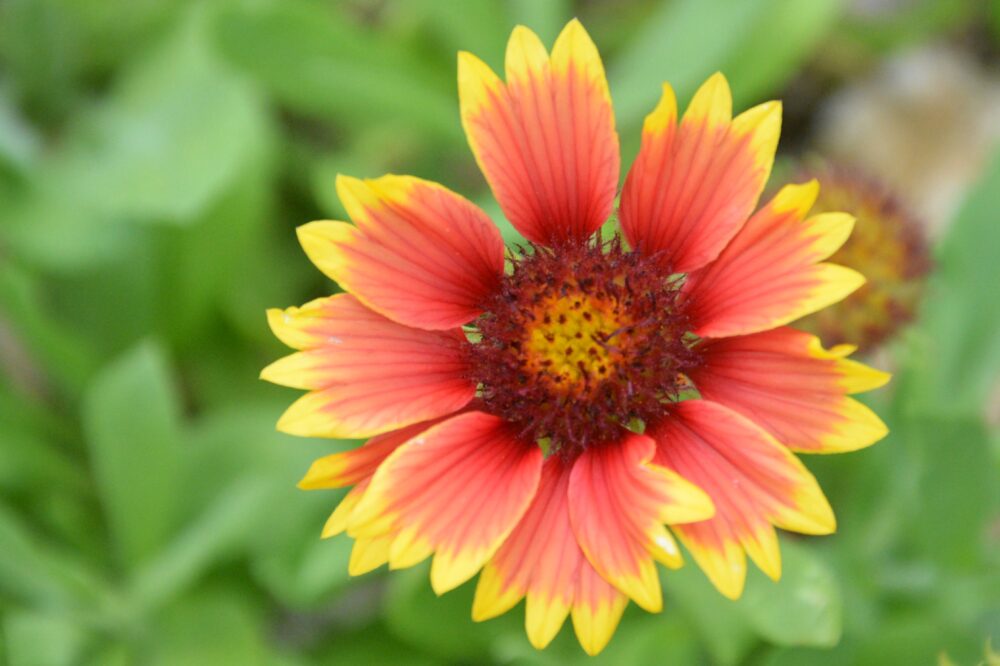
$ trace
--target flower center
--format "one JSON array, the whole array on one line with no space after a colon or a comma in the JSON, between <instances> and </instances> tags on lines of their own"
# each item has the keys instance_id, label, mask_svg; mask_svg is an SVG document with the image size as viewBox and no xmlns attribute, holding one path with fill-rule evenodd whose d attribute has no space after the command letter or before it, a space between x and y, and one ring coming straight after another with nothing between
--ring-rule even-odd
<instances>
[{"instance_id":1,"label":"flower center","mask_svg":"<svg viewBox=\"0 0 1000 666\"><path fill-rule=\"evenodd\" d=\"M578 291L544 300L537 305L527 326L522 351L525 367L542 380L551 382L550 390L571 394L585 394L597 388L623 359L621 350L615 347L615 336L627 337L630 320L620 303L599 299Z\"/></svg>"},{"instance_id":2,"label":"flower center","mask_svg":"<svg viewBox=\"0 0 1000 666\"><path fill-rule=\"evenodd\" d=\"M538 247L515 258L513 271L506 276L500 290L476 324L479 340L471 346L471 378L478 384L484 409L517 425L524 437L549 440L550 451L571 454L593 444L617 440L635 421L646 421L662 412L664 402L674 400L684 385L682 374L695 360L685 341L687 321L678 307L678 281L665 273L656 263L624 250L617 239L605 245L575 245L552 250Z\"/></svg>"}]
</instances>

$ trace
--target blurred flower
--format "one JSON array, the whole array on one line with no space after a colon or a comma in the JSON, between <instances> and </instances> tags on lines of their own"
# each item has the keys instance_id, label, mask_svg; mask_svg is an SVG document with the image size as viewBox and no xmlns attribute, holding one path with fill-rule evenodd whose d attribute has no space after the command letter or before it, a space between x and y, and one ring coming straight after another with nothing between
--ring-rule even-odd
<instances>
[{"instance_id":1,"label":"blurred flower","mask_svg":"<svg viewBox=\"0 0 1000 666\"><path fill-rule=\"evenodd\" d=\"M921 222L927 225L928 235L937 236L952 217L968 189L980 176L1000 137L1000 82L995 74L988 73L967 54L941 45L905 52L889 60L868 78L844 88L830 102L819 128L819 140L823 153L836 160L859 166L887 184L916 210L921 211Z\"/></svg>"},{"instance_id":2,"label":"blurred flower","mask_svg":"<svg viewBox=\"0 0 1000 666\"><path fill-rule=\"evenodd\" d=\"M857 170L831 165L814 165L800 170L798 178L816 178L821 185L821 193L815 205L816 212L845 211L857 217L852 235L830 260L862 272L867 278L866 283L845 299L796 323L797 327L816 334L827 344L854 343L863 351L870 351L899 331L902 326L913 319L923 294L926 276L932 264L923 228L906 208L886 187Z\"/></svg>"},{"instance_id":3,"label":"blurred flower","mask_svg":"<svg viewBox=\"0 0 1000 666\"><path fill-rule=\"evenodd\" d=\"M619 175L618 140L601 59L578 21L565 27L549 54L534 33L519 26L508 41L505 84L480 59L462 52L458 72L461 116L474 153L505 214L528 241L505 256L500 234L482 210L440 185L406 176L337 180L338 193L354 224L318 221L299 228L301 244L316 265L349 292L267 314L276 336L298 351L263 370L263 379L309 391L280 418L278 429L295 435L371 439L362 447L316 460L300 485L305 488L353 487L324 526L324 537L344 531L356 539L350 572L411 566L433 554L431 585L440 594L481 572L472 613L478 621L502 614L526 596L526 630L534 646L545 647L570 614L583 649L596 654L609 641L629 598L651 612L663 603L655 562L678 568L682 562L672 529L721 592L734 599L743 591L747 555L775 580L781 575L776 527L815 535L834 531L834 516L816 481L791 451L838 452L866 446L886 434L880 419L846 394L877 388L888 376L846 358L848 348L823 349L816 338L783 325L841 299L863 283L858 272L822 261L844 243L854 222L846 213L806 216L819 191L816 182L786 187L751 217L774 160L781 106L771 101L732 118L730 86L717 73L698 90L679 123L671 87L644 123L642 149L626 180L618 213L624 240L597 241L595 234L612 213Z\"/></svg>"}]
</instances>

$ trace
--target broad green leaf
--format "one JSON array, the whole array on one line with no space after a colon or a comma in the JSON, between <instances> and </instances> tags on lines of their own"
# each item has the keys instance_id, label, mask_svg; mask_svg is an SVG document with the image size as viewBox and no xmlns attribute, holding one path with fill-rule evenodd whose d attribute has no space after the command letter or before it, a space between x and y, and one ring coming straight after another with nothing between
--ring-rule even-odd
<instances>
[{"instance_id":1,"label":"broad green leaf","mask_svg":"<svg viewBox=\"0 0 1000 666\"><path fill-rule=\"evenodd\" d=\"M207 12L194 11L182 22L178 30L131 67L104 106L94 115L64 169L73 176L74 195L97 194L94 205L109 215L140 218L154 221L189 222L226 188L251 152L261 123L261 110L256 97L246 84L223 68L212 53L207 34Z\"/></svg>"},{"instance_id":2,"label":"broad green leaf","mask_svg":"<svg viewBox=\"0 0 1000 666\"><path fill-rule=\"evenodd\" d=\"M317 450L317 442L291 437L275 432L274 425L284 406L290 403L291 396L274 401L244 401L228 407L217 407L211 416L197 423L188 437L192 455L185 486L191 489L191 499L197 509L211 501L218 485L231 483L244 484L256 478L266 489L264 505L232 517L236 523L249 521L246 547L253 577L272 594L286 604L298 607L307 607L326 601L331 593L349 580L347 566L352 541L345 536L322 540L320 536L324 521L339 501L342 491L302 491L295 486L314 458L346 448L355 444L324 439ZM251 529L265 525L267 529Z\"/></svg>"},{"instance_id":3,"label":"broad green leaf","mask_svg":"<svg viewBox=\"0 0 1000 666\"><path fill-rule=\"evenodd\" d=\"M766 640L781 645L801 645L827 647L835 645L840 640L842 621L842 601L837 581L827 565L812 551L810 545L802 545L786 538L781 543L782 565L782 578L775 584L753 566L749 572L745 592L736 605L751 626Z\"/></svg>"},{"instance_id":4,"label":"broad green leaf","mask_svg":"<svg viewBox=\"0 0 1000 666\"><path fill-rule=\"evenodd\" d=\"M495 645L494 650L505 663L512 661L520 666L561 666L565 665L594 666L613 666L624 664L631 666L660 666L664 664L691 664L700 663L701 652L697 637L691 625L678 609L666 607L662 614L649 614L632 604L627 609L612 639L598 656L588 656L579 644L574 632L571 618L567 617L562 629L552 644L541 652L532 647L523 636L506 638Z\"/></svg>"},{"instance_id":5,"label":"broad green leaf","mask_svg":"<svg viewBox=\"0 0 1000 666\"><path fill-rule=\"evenodd\" d=\"M924 418L914 417L904 424L900 434L905 437L909 454L920 460L920 471L908 535L938 565L970 569L980 563L985 553L988 522L1000 507L1000 487L997 483L998 466L990 454L988 432L979 419Z\"/></svg>"},{"instance_id":6,"label":"broad green leaf","mask_svg":"<svg viewBox=\"0 0 1000 666\"><path fill-rule=\"evenodd\" d=\"M982 0L914 0L894 7L889 11L850 12L840 28L840 32L846 37L865 46L876 55L880 52L889 53L920 43L942 38L969 21L977 19L977 13L983 6Z\"/></svg>"},{"instance_id":7,"label":"broad green leaf","mask_svg":"<svg viewBox=\"0 0 1000 666\"><path fill-rule=\"evenodd\" d=\"M1000 264L996 260L996 248L1000 246L1000 226L996 222L996 212L1000 207L1000 154L997 154L978 185L971 191L937 253L937 265L931 279L922 314L912 337L913 348L908 350L908 365L901 380L914 395L906 396L908 409L913 413L926 412L980 414L988 394L996 389L1000 368L1000 302L995 293L995 286L1000 283Z\"/></svg>"},{"instance_id":8,"label":"broad green leaf","mask_svg":"<svg viewBox=\"0 0 1000 666\"><path fill-rule=\"evenodd\" d=\"M286 0L273 4L246 2L236 3L217 18L216 31L222 50L234 64L243 69L280 101L303 113L344 122L353 122L355 127L378 121L387 122L398 127L415 127L440 139L455 143L461 143L452 59L447 71L429 68L411 52L377 34L353 26L337 8L296 0Z\"/></svg>"},{"instance_id":9,"label":"broad green leaf","mask_svg":"<svg viewBox=\"0 0 1000 666\"><path fill-rule=\"evenodd\" d=\"M40 150L40 138L32 127L20 113L13 103L8 92L0 87L0 177L9 175L13 177L21 176L38 157Z\"/></svg>"},{"instance_id":10,"label":"broad green leaf","mask_svg":"<svg viewBox=\"0 0 1000 666\"><path fill-rule=\"evenodd\" d=\"M454 660L471 660L475 663L483 663L491 651L491 646L512 640L526 644L527 640L523 634L523 611L520 607L500 617L481 623L474 623L471 618L472 601L475 588L474 580L438 598L430 588L428 562L408 570L391 572L384 615L387 625L396 637L434 654Z\"/></svg>"},{"instance_id":11,"label":"broad green leaf","mask_svg":"<svg viewBox=\"0 0 1000 666\"><path fill-rule=\"evenodd\" d=\"M61 122L79 101L80 85L79 78L83 51L78 27L57 0L12 0L0 4L0 59L4 63L5 80L28 109L44 124Z\"/></svg>"},{"instance_id":12,"label":"broad green leaf","mask_svg":"<svg viewBox=\"0 0 1000 666\"><path fill-rule=\"evenodd\" d=\"M438 51L447 55L451 63L456 53L461 50L472 52L495 68L502 65L507 35L506 31L513 25L508 7L511 3L500 0L406 0L399 4L401 9L413 12L424 24L424 28L433 35ZM529 3L535 5L559 5L560 1L559 2ZM534 28L533 22L521 20Z\"/></svg>"},{"instance_id":13,"label":"broad green leaf","mask_svg":"<svg viewBox=\"0 0 1000 666\"><path fill-rule=\"evenodd\" d=\"M348 564L353 541L343 534L329 539L321 539L320 534L325 515L314 512L306 514L311 519L294 535L278 535L286 544L277 544L268 551L262 551L254 560L253 572L257 580L285 604L298 608L312 607L327 600L331 594L349 581ZM294 522L296 518L275 515L287 522ZM292 506L285 504L286 509L295 510Z\"/></svg>"},{"instance_id":14,"label":"broad green leaf","mask_svg":"<svg viewBox=\"0 0 1000 666\"><path fill-rule=\"evenodd\" d=\"M977 664L982 657L983 636L974 628L956 626L949 618L941 616L931 607L915 612L903 608L873 630L860 645L852 663L858 666L883 666L887 664L934 664L942 652L960 664Z\"/></svg>"},{"instance_id":15,"label":"broad green leaf","mask_svg":"<svg viewBox=\"0 0 1000 666\"><path fill-rule=\"evenodd\" d=\"M684 613L702 639L702 644L715 663L724 666L736 664L749 652L755 641L755 633L744 613L740 612L733 602L719 594L689 556L685 566L678 570L660 572L665 594L665 606L671 606Z\"/></svg>"},{"instance_id":16,"label":"broad green leaf","mask_svg":"<svg viewBox=\"0 0 1000 666\"><path fill-rule=\"evenodd\" d=\"M842 0L811 0L805 3L798 0L770 0L767 7L761 11L750 33L730 55L720 69L726 74L733 91L734 112L738 112L775 94L783 84L789 80L814 51L819 43L834 26L841 10Z\"/></svg>"},{"instance_id":17,"label":"broad green leaf","mask_svg":"<svg viewBox=\"0 0 1000 666\"><path fill-rule=\"evenodd\" d=\"M167 542L175 523L177 506L185 490L179 485L180 425L180 406L168 365L163 353L155 343L145 342L127 352L99 373L84 394L83 417L93 471L119 561L131 570L151 557Z\"/></svg>"},{"instance_id":18,"label":"broad green leaf","mask_svg":"<svg viewBox=\"0 0 1000 666\"><path fill-rule=\"evenodd\" d=\"M19 518L5 507L0 504L0 542L3 546L0 550L0 595L6 600L14 600L41 606L65 605L72 600L71 592L54 577L33 538Z\"/></svg>"},{"instance_id":19,"label":"broad green leaf","mask_svg":"<svg viewBox=\"0 0 1000 666\"><path fill-rule=\"evenodd\" d=\"M839 666L856 663L854 655L856 651L852 643L842 643L833 649L795 647L784 647L771 649L760 661L760 666Z\"/></svg>"},{"instance_id":20,"label":"broad green leaf","mask_svg":"<svg viewBox=\"0 0 1000 666\"><path fill-rule=\"evenodd\" d=\"M239 589L221 589L207 588L192 596L186 597L166 611L153 636L159 644L155 650L155 657L149 663L159 666L172 666L180 664L238 664L242 666L264 665L273 663L264 642L265 631L259 611L253 606L251 598Z\"/></svg>"},{"instance_id":21,"label":"broad green leaf","mask_svg":"<svg viewBox=\"0 0 1000 666\"><path fill-rule=\"evenodd\" d=\"M4 424L3 443L3 453L0 457L0 487L8 494L21 493L30 494L43 487L47 493L54 487L76 493L84 491L86 484L79 474L73 460L57 447L59 438L53 435L52 430L37 422L39 418L54 420L51 414L36 414L40 406L22 394L16 393L4 386L0 386L0 418Z\"/></svg>"},{"instance_id":22,"label":"broad green leaf","mask_svg":"<svg viewBox=\"0 0 1000 666\"><path fill-rule=\"evenodd\" d=\"M213 316L218 308L223 306L232 293L244 289L247 267L253 265L257 247L256 240L261 237L269 216L273 214L270 157L263 148L272 141L267 133L259 133L254 140L256 154L249 156L229 188L207 207L192 224L182 227L160 227L155 237L159 271L156 297L158 328L167 331L175 345L182 348L200 343L205 337L205 328L220 323ZM273 280L281 280L272 270L260 268Z\"/></svg>"},{"instance_id":23,"label":"broad green leaf","mask_svg":"<svg viewBox=\"0 0 1000 666\"><path fill-rule=\"evenodd\" d=\"M661 82L670 82L682 105L705 79L717 70L727 76L734 93L734 111L738 112L768 96L774 95L812 53L833 25L839 12L840 0L817 0L805 3L791 0L677 0L664 3L624 46L620 55L609 64L609 79L623 141L624 164L637 151L641 119L653 109L661 95Z\"/></svg>"},{"instance_id":24,"label":"broad green leaf","mask_svg":"<svg viewBox=\"0 0 1000 666\"><path fill-rule=\"evenodd\" d=\"M6 613L3 619L3 630L6 636L7 662L10 666L70 666L78 664L87 639L85 630L64 616L32 611L15 610Z\"/></svg>"},{"instance_id":25,"label":"broad green leaf","mask_svg":"<svg viewBox=\"0 0 1000 666\"><path fill-rule=\"evenodd\" d=\"M990 26L992 30L993 38L995 42L1000 42L1000 0L991 0L989 10Z\"/></svg>"},{"instance_id":26,"label":"broad green leaf","mask_svg":"<svg viewBox=\"0 0 1000 666\"><path fill-rule=\"evenodd\" d=\"M663 81L670 81L680 100L687 99L706 78L731 59L769 5L769 0L678 0L663 3L659 11L637 30L629 45L609 67L609 80L615 103L616 118L623 131L629 132L638 127L643 117L653 109L659 98Z\"/></svg>"},{"instance_id":27,"label":"broad green leaf","mask_svg":"<svg viewBox=\"0 0 1000 666\"><path fill-rule=\"evenodd\" d=\"M58 551L41 542L30 526L4 505L0 504L0 567L0 601L13 602L34 608L68 612L89 606L92 615L105 610L108 594L107 588L86 563L78 559L78 553Z\"/></svg>"},{"instance_id":28,"label":"broad green leaf","mask_svg":"<svg viewBox=\"0 0 1000 666\"><path fill-rule=\"evenodd\" d=\"M543 2L538 2L534 0L508 0L513 23L526 25L538 34L547 47L551 47L559 33L567 22L572 18L574 13L569 0L550 0Z\"/></svg>"},{"instance_id":29,"label":"broad green leaf","mask_svg":"<svg viewBox=\"0 0 1000 666\"><path fill-rule=\"evenodd\" d=\"M221 491L215 500L151 561L137 572L131 594L137 609L148 611L182 592L195 583L207 569L224 557L232 557L236 548L243 543L250 532L258 526L261 513L270 497L269 487L262 479L246 478Z\"/></svg>"},{"instance_id":30,"label":"broad green leaf","mask_svg":"<svg viewBox=\"0 0 1000 666\"><path fill-rule=\"evenodd\" d=\"M318 652L310 663L320 666L340 666L344 664L366 664L381 665L406 664L406 666L437 666L446 662L432 653L427 653L393 637L383 624L376 624L357 631L343 632L336 635Z\"/></svg>"},{"instance_id":31,"label":"broad green leaf","mask_svg":"<svg viewBox=\"0 0 1000 666\"><path fill-rule=\"evenodd\" d=\"M208 9L195 9L177 28L127 67L110 93L91 109L80 110L57 149L28 173L24 189L0 208L0 214L8 219L0 230L19 255L52 271L69 272L103 261L128 249L134 235L127 225L137 222L188 224L227 187L252 151L263 117L260 102L247 83L220 65L211 51L205 33Z\"/></svg>"},{"instance_id":32,"label":"broad green leaf","mask_svg":"<svg viewBox=\"0 0 1000 666\"><path fill-rule=\"evenodd\" d=\"M35 362L40 366L32 370L55 382L60 390L72 393L79 391L85 379L95 368L97 361L96 355L77 335L63 327L53 314L51 305L46 303L45 293L40 280L12 262L0 266L0 307L15 339L11 344L22 345L30 358L24 360L31 367ZM49 414L46 425L48 429L55 425L56 419Z\"/></svg>"}]
</instances>

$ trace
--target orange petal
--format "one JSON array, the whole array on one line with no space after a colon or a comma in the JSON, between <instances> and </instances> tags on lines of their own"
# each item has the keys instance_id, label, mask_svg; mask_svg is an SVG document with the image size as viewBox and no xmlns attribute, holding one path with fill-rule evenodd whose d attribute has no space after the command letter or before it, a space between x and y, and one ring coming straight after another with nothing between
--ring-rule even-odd
<instances>
[{"instance_id":1,"label":"orange petal","mask_svg":"<svg viewBox=\"0 0 1000 666\"><path fill-rule=\"evenodd\" d=\"M456 587L473 576L493 554L524 514L537 488L542 462L541 449L533 443L526 443L516 438L500 418L480 412L468 412L438 424L396 449L379 468L350 518L348 533L356 538L393 537L392 549L400 551L398 566L414 565L419 559L412 553L434 554L431 575L432 588L439 594Z\"/></svg>"},{"instance_id":2,"label":"orange petal","mask_svg":"<svg viewBox=\"0 0 1000 666\"><path fill-rule=\"evenodd\" d=\"M394 322L368 309L350 294L340 294L326 299L321 305L311 304L289 315L292 320L306 316L310 321L310 344L321 341L324 346L305 350L279 360L261 371L261 378L283 385L314 390L293 403L279 421L278 430L297 435L348 438L365 437L452 413L466 405L474 396L475 388L466 378L465 339L460 330L430 331L415 329ZM298 336L302 329L293 328Z\"/></svg>"},{"instance_id":3,"label":"orange petal","mask_svg":"<svg viewBox=\"0 0 1000 666\"><path fill-rule=\"evenodd\" d=\"M462 120L470 146L506 217L528 240L551 244L570 239L584 239L601 226L611 213L618 182L620 160L611 101L601 60L594 44L576 19L566 26L555 42L551 58L535 34L521 25L513 30L506 53L506 85L480 60L469 53L459 53L458 78Z\"/></svg>"},{"instance_id":4,"label":"orange petal","mask_svg":"<svg viewBox=\"0 0 1000 666\"><path fill-rule=\"evenodd\" d=\"M818 263L834 252L849 237L854 219L843 213L825 213L803 220L818 191L816 181L803 185L787 185L766 205L751 218L714 262L689 275L685 288L694 332L703 337L724 337L746 334L775 328L840 300L863 284L864 278L853 270L829 263Z\"/></svg>"},{"instance_id":5,"label":"orange petal","mask_svg":"<svg viewBox=\"0 0 1000 666\"><path fill-rule=\"evenodd\" d=\"M626 179L620 203L620 220L624 234L631 244L643 253L656 255L670 271L680 273L696 269L715 259L744 223L753 210L770 173L780 131L781 107L779 102L769 102L753 108L733 119L731 94L725 78L717 72L698 90L678 127L675 95L669 85L664 83L662 100L644 122L640 152Z\"/></svg>"},{"instance_id":6,"label":"orange petal","mask_svg":"<svg viewBox=\"0 0 1000 666\"><path fill-rule=\"evenodd\" d=\"M713 583L726 596L737 599L743 591L746 552L765 573L776 579L780 576L780 558L772 526L809 534L829 534L836 528L833 513L815 479L794 455L753 422L722 405L704 400L687 400L675 404L664 419L646 432L657 442L655 461L697 484L711 497L716 509L714 517L705 521L673 526L675 531Z\"/></svg>"},{"instance_id":7,"label":"orange petal","mask_svg":"<svg viewBox=\"0 0 1000 666\"><path fill-rule=\"evenodd\" d=\"M593 656L601 652L610 640L616 629L627 604L628 598L605 580L585 559L580 565L575 592L575 601L572 611L572 618L575 632L578 640L587 654Z\"/></svg>"},{"instance_id":8,"label":"orange petal","mask_svg":"<svg viewBox=\"0 0 1000 666\"><path fill-rule=\"evenodd\" d=\"M503 272L503 243L499 232L481 209L440 185L412 177L391 175L369 181L339 175L336 189L355 226L340 222L315 222L299 227L299 239L308 256L323 272L372 309L397 322L425 329L447 329L469 322L482 313L482 305L497 286Z\"/></svg>"},{"instance_id":9,"label":"orange petal","mask_svg":"<svg viewBox=\"0 0 1000 666\"><path fill-rule=\"evenodd\" d=\"M662 524L700 520L712 515L712 503L702 491L671 471L649 463L655 452L654 441L642 435L629 434L620 442L588 448L575 462L569 486L570 517L574 532L588 560L601 575L645 609L655 613L662 608L662 600L654 558L675 568L681 564L679 551Z\"/></svg>"},{"instance_id":10,"label":"orange petal","mask_svg":"<svg viewBox=\"0 0 1000 666\"><path fill-rule=\"evenodd\" d=\"M472 616L477 622L505 613L522 598L527 597L525 621L527 634L533 646L542 650L555 636L571 611L579 640L588 654L597 654L608 643L627 602L626 597L597 574L582 553L570 524L567 494L572 466L557 455L545 460L538 490L531 505L518 525L484 569L478 583Z\"/></svg>"},{"instance_id":11,"label":"orange petal","mask_svg":"<svg viewBox=\"0 0 1000 666\"><path fill-rule=\"evenodd\" d=\"M451 415L435 419L421 422L371 438L362 446L346 451L326 456L313 462L305 477L299 482L298 487L305 490L336 488L354 485L370 478L385 459L401 445L422 432L448 418Z\"/></svg>"},{"instance_id":12,"label":"orange petal","mask_svg":"<svg viewBox=\"0 0 1000 666\"><path fill-rule=\"evenodd\" d=\"M689 375L705 399L723 404L748 417L793 450L818 453L830 453L848 451L867 446L887 435L887 428L871 410L846 395L876 388L888 381L889 375L824 349L817 337L786 327L740 337L707 340L695 347L703 360Z\"/></svg>"}]
</instances>

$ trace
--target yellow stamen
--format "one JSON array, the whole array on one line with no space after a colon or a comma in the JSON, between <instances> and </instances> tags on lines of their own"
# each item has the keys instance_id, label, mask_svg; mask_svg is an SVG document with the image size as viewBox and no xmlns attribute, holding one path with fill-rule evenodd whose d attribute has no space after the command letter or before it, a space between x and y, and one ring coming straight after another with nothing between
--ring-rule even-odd
<instances>
[{"instance_id":1,"label":"yellow stamen","mask_svg":"<svg viewBox=\"0 0 1000 666\"><path fill-rule=\"evenodd\" d=\"M578 293L548 299L538 304L533 325L527 328L524 348L528 365L533 370L550 379L557 388L570 393L585 393L607 376L621 357L616 347L616 338L628 335L628 325L615 303Z\"/></svg>"}]
</instances>

